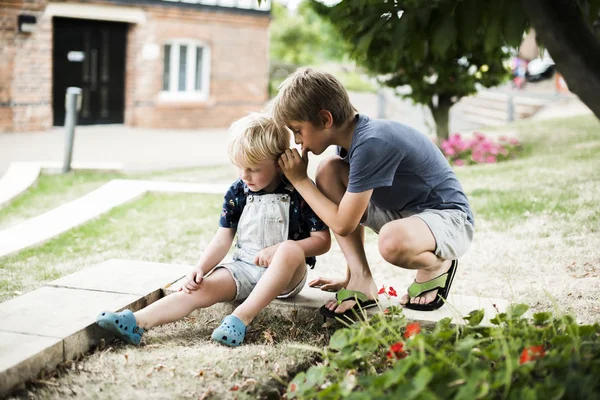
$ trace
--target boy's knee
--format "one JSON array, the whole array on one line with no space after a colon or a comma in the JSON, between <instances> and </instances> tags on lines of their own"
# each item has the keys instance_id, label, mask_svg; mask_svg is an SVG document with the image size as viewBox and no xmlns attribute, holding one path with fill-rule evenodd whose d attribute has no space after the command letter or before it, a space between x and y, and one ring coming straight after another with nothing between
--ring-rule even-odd
<instances>
[{"instance_id":1,"label":"boy's knee","mask_svg":"<svg viewBox=\"0 0 600 400\"><path fill-rule=\"evenodd\" d=\"M389 228L386 224L381 229L379 234L378 245L379 251L382 257L388 262L396 265L406 260L410 257L411 248L409 235L401 230Z\"/></svg>"},{"instance_id":2,"label":"boy's knee","mask_svg":"<svg viewBox=\"0 0 600 400\"><path fill-rule=\"evenodd\" d=\"M301 260L305 258L303 249L301 247L296 241L291 240L287 240L282 242L276 251L285 255L286 259Z\"/></svg>"},{"instance_id":3,"label":"boy's knee","mask_svg":"<svg viewBox=\"0 0 600 400\"><path fill-rule=\"evenodd\" d=\"M318 187L329 185L332 180L343 181L342 177L344 173L348 174L349 167L339 156L335 155L326 158L321 161L318 166L316 173L316 182Z\"/></svg>"}]
</instances>

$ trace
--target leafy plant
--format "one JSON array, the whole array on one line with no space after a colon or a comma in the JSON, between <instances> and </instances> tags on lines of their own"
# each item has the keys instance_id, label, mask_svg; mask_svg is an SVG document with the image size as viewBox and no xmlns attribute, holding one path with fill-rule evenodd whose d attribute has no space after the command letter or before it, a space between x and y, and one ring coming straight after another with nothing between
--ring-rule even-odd
<instances>
[{"instance_id":1,"label":"leafy plant","mask_svg":"<svg viewBox=\"0 0 600 400\"><path fill-rule=\"evenodd\" d=\"M458 166L473 164L490 163L494 163L514 158L521 148L520 142L515 138L509 138L505 136L501 136L497 142L487 137L481 132L475 131L472 139L465 139L460 133L456 133L450 136L448 140L444 140L441 145L441 149L451 164Z\"/></svg>"},{"instance_id":2,"label":"leafy plant","mask_svg":"<svg viewBox=\"0 0 600 400\"><path fill-rule=\"evenodd\" d=\"M417 323L408 324L400 307L390 307L386 313L374 315L368 322L356 323L335 333L323 353L323 362L296 375L288 385L287 398L349 399L431 399L438 398L461 399L498 398L524 399L543 398L597 398L600 394L600 325L578 325L572 316L557 316L547 312L536 313L531 320L523 317L529 306L519 304L510 307L506 313L497 313L489 327L481 325L484 315L483 310L473 311L465 319L465 325L453 326L449 318L443 319L432 329L425 331Z\"/></svg>"}]
</instances>

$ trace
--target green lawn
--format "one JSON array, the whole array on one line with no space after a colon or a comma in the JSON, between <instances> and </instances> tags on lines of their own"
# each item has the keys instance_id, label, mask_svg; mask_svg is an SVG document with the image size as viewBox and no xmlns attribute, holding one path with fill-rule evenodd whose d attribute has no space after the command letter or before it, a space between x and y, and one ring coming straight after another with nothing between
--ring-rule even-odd
<instances>
[{"instance_id":1,"label":"green lawn","mask_svg":"<svg viewBox=\"0 0 600 400\"><path fill-rule=\"evenodd\" d=\"M549 303L532 296L531 282L543 282L540 277L530 277L531 260L518 264L522 254L541 260L538 275L568 282L568 287L552 293L563 307L577 306L584 318L591 318L599 312L594 310L594 299L598 299L598 255L600 208L600 125L594 117L578 117L564 120L519 122L500 129L520 139L526 150L518 159L504 163L456 168L457 173L473 206L477 224L477 238L480 248L473 250L475 260L463 266L463 272L476 281L474 286L457 280L456 289L467 294L482 294L499 297L512 293L541 309ZM0 301L5 300L39 287L49 281L111 258L122 258L186 264L193 264L216 229L222 197L218 195L149 195L121 207L43 244L0 259ZM94 388L99 382L109 380L118 384L127 384L133 380L137 386L126 394L136 396L147 391L166 398L174 393L169 372L147 375L123 370L124 359L136 360L139 371L157 365L156 356L168 367L178 366L174 373L181 386L174 397L199 396L206 389L222 390L231 381L226 374L236 373L230 365L235 353L218 349L218 357L198 361L199 355L216 351L206 338L222 314L200 314L170 327L153 329L148 336L148 346L137 348L119 345L109 354L96 353L82 361L82 370L51 379L60 386L42 386L37 393L39 397L58 398L70 393L91 396L120 396L115 384L102 387L106 390L99 395ZM65 176L43 176L35 187L0 211L0 229L40 213L83 194L114 178L181 180L206 182L231 181L236 176L230 167L207 169L192 169L150 174L106 174L78 173ZM323 344L326 337L317 320L300 322L288 316L282 318L273 347L264 333L271 317L264 316L241 359L249 365L240 373L263 381L271 379L276 361L282 374L311 360L310 353L293 351L286 333L295 326L312 323L310 332L292 338L291 343ZM542 257L552 252L567 255L554 266L560 269L560 274L546 265L550 263ZM576 261L567 272L575 277L568 281L562 275L570 256ZM209 367L211 372L201 379L190 372ZM228 398L254 396L245 392L229 393ZM508 245L504 248L496 240L509 237ZM366 239L369 246L374 245L374 237L370 233ZM343 259L336 259L339 268L344 269ZM252 376L253 367L265 370ZM502 260L502 269L493 264ZM188 350L196 358L184 356Z\"/></svg>"}]
</instances>

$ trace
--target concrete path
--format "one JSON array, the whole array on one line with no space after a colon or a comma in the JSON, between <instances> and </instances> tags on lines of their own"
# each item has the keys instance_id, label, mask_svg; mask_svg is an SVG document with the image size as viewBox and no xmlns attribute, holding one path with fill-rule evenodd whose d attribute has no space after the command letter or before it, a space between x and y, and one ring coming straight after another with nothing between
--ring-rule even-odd
<instances>
[{"instance_id":1,"label":"concrete path","mask_svg":"<svg viewBox=\"0 0 600 400\"><path fill-rule=\"evenodd\" d=\"M63 167L61 163L55 162L14 162L9 165L7 172L0 179L0 207L8 203L22 194L36 182L41 173L56 173L61 172ZM104 163L100 164L76 162L71 164L71 169L76 170L101 171L118 171L123 169L123 165L118 163Z\"/></svg>"},{"instance_id":2,"label":"concrete path","mask_svg":"<svg viewBox=\"0 0 600 400\"><path fill-rule=\"evenodd\" d=\"M121 260L110 260L49 283L41 288L0 304L0 398L4 398L17 385L34 378L44 369L53 369L59 364L87 352L98 343L101 338L107 336L95 324L95 316L103 310L140 309L162 297L161 289L176 281L187 273L190 266Z\"/></svg>"},{"instance_id":3,"label":"concrete path","mask_svg":"<svg viewBox=\"0 0 600 400\"><path fill-rule=\"evenodd\" d=\"M0 207L5 204L6 204L27 190L30 186L34 184L41 172L41 165L38 163L16 162L10 165L6 173L0 179Z\"/></svg>"},{"instance_id":4,"label":"concrete path","mask_svg":"<svg viewBox=\"0 0 600 400\"><path fill-rule=\"evenodd\" d=\"M56 236L99 216L113 208L138 198L149 192L174 193L211 193L223 195L230 184L207 184L176 182L170 182L135 180L113 180L76 200L62 205L43 214L0 232L0 257L14 253L31 246L40 244Z\"/></svg>"},{"instance_id":5,"label":"concrete path","mask_svg":"<svg viewBox=\"0 0 600 400\"><path fill-rule=\"evenodd\" d=\"M113 259L87 268L49 283L41 288L0 304L0 397L6 396L17 385L37 377L42 369L53 369L59 364L77 357L97 345L107 334L95 325L95 316L103 310L117 311L126 308L136 311L159 299L163 295L177 291L190 266ZM506 311L507 301L497 299L485 299L467 296L450 295L447 305L430 313L405 310L406 319L419 321L430 324L448 316L457 324L465 323L461 316L466 316L471 310L485 309L485 325L499 311ZM316 311L332 294L306 287L299 295L289 300L277 300L268 307L307 308L315 310L315 318L321 318ZM380 295L381 309L397 303L396 298L392 301Z\"/></svg>"}]
</instances>

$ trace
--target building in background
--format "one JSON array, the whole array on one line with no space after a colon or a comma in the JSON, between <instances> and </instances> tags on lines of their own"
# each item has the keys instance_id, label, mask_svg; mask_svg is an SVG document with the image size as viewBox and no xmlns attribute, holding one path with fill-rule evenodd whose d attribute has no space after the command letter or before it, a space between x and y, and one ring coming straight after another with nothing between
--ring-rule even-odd
<instances>
[{"instance_id":1,"label":"building in background","mask_svg":"<svg viewBox=\"0 0 600 400\"><path fill-rule=\"evenodd\" d=\"M0 132L18 132L44 130L64 123L66 89L70 86L81 87L83 92L78 124L124 123L129 126L190 129L224 127L249 112L261 109L268 99L269 47L270 0L263 1L259 7L257 0L95 0L83 1L4 0L0 4Z\"/></svg>"}]
</instances>

